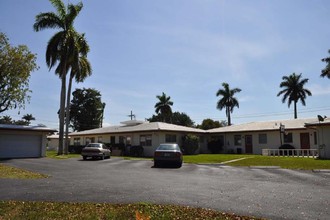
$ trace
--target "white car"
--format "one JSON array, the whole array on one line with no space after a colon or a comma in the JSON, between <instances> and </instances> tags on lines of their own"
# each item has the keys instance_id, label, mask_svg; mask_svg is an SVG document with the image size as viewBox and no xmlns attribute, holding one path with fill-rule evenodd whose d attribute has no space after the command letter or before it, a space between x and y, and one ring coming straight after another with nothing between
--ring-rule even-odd
<instances>
[{"instance_id":1,"label":"white car","mask_svg":"<svg viewBox=\"0 0 330 220\"><path fill-rule=\"evenodd\" d=\"M82 150L81 154L83 158L83 160L85 160L89 157L95 159L95 158L99 158L103 160L103 159L108 158L110 158L111 155L111 151L102 143L91 143L82 149Z\"/></svg>"}]
</instances>

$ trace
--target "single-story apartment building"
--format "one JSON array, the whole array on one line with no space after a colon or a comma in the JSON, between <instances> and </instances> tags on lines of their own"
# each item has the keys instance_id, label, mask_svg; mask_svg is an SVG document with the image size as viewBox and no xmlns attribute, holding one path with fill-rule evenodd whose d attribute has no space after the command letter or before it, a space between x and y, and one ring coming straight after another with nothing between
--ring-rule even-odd
<instances>
[{"instance_id":1,"label":"single-story apartment building","mask_svg":"<svg viewBox=\"0 0 330 220\"><path fill-rule=\"evenodd\" d=\"M121 126L113 126L71 133L70 135L71 139L70 141L71 145L83 145L94 142L112 143L110 144L122 143L126 145L139 145L144 147L145 156L152 156L154 151L160 143L171 142L182 144L182 137L187 134L194 134L200 137L199 150L200 153L210 153L208 147L208 143L213 140L217 140L221 149L220 153L237 153L262 154L262 149L278 149L281 145L286 144L292 145L296 149L319 149L320 145L330 146L330 120L327 125L324 121L323 126L319 126L317 118L311 118L307 119L275 120L274 121L254 122L228 126L207 130L199 129L159 122L147 122L134 120L123 122ZM323 131L323 137L328 137L321 139L320 135Z\"/></svg>"},{"instance_id":2,"label":"single-story apartment building","mask_svg":"<svg viewBox=\"0 0 330 220\"><path fill-rule=\"evenodd\" d=\"M57 134L54 134L47 136L47 150L51 150L58 151L59 141L59 135Z\"/></svg>"},{"instance_id":3,"label":"single-story apartment building","mask_svg":"<svg viewBox=\"0 0 330 220\"><path fill-rule=\"evenodd\" d=\"M226 153L238 153L257 154L261 154L263 149L277 149L284 144L288 144L292 146L296 149L318 149L318 135L316 130L305 126L306 123L315 122L316 119L303 119L281 120L272 121L254 122L229 126L207 130L208 139L216 139L222 141L223 151Z\"/></svg>"},{"instance_id":4,"label":"single-story apartment building","mask_svg":"<svg viewBox=\"0 0 330 220\"><path fill-rule=\"evenodd\" d=\"M330 159L330 119L326 118L321 118L321 120L308 123L306 125L307 128L315 130L317 132L317 136L319 148L319 154L320 158L326 158Z\"/></svg>"},{"instance_id":5,"label":"single-story apartment building","mask_svg":"<svg viewBox=\"0 0 330 220\"><path fill-rule=\"evenodd\" d=\"M126 145L137 146L142 146L144 149L144 156L153 156L155 149L162 143L178 143L180 146L182 143L182 136L189 134L193 134L201 137L200 140L200 146L204 148L204 146L206 143L204 138L205 130L160 122L149 122L134 120L122 122L123 126L112 126L77 132L70 133L70 145L85 145L89 143L96 142L100 142L113 144L122 143Z\"/></svg>"},{"instance_id":6,"label":"single-story apartment building","mask_svg":"<svg viewBox=\"0 0 330 220\"><path fill-rule=\"evenodd\" d=\"M29 158L42 157L46 156L47 135L56 131L56 130L45 127L37 126L28 126L14 125L0 124L0 158Z\"/></svg>"}]
</instances>

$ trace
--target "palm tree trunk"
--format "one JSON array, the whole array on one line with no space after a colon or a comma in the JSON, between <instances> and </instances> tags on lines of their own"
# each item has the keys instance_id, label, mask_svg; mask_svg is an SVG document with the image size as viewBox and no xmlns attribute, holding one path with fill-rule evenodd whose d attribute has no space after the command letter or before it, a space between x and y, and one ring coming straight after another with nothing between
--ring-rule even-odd
<instances>
[{"instance_id":1,"label":"palm tree trunk","mask_svg":"<svg viewBox=\"0 0 330 220\"><path fill-rule=\"evenodd\" d=\"M231 107L227 106L226 105L226 110L228 121L228 126L232 125L231 124L230 108L229 110L229 108Z\"/></svg>"},{"instance_id":2,"label":"palm tree trunk","mask_svg":"<svg viewBox=\"0 0 330 220\"><path fill-rule=\"evenodd\" d=\"M67 156L68 152L69 144L70 142L68 134L69 134L70 115L70 102L71 96L72 82L73 78L70 74L70 77L68 87L67 98L66 102L67 102L66 106L65 123L65 143L64 152Z\"/></svg>"},{"instance_id":3,"label":"palm tree trunk","mask_svg":"<svg viewBox=\"0 0 330 220\"><path fill-rule=\"evenodd\" d=\"M294 119L297 119L297 103L298 102L294 101Z\"/></svg>"},{"instance_id":4,"label":"palm tree trunk","mask_svg":"<svg viewBox=\"0 0 330 220\"><path fill-rule=\"evenodd\" d=\"M58 155L62 155L63 154L63 150L64 138L63 140L64 134L64 125L65 107L66 89L66 74L65 67L61 76L62 85L61 86L60 108L59 123L59 142Z\"/></svg>"}]
</instances>

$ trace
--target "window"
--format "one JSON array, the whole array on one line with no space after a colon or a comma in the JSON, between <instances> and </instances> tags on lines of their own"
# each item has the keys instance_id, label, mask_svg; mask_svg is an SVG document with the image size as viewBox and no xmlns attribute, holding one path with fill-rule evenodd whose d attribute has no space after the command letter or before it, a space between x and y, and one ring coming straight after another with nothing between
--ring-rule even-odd
<instances>
[{"instance_id":1,"label":"window","mask_svg":"<svg viewBox=\"0 0 330 220\"><path fill-rule=\"evenodd\" d=\"M131 138L132 137L128 136L126 138L126 145L131 145Z\"/></svg>"},{"instance_id":2,"label":"window","mask_svg":"<svg viewBox=\"0 0 330 220\"><path fill-rule=\"evenodd\" d=\"M74 138L74 145L80 145L80 138Z\"/></svg>"},{"instance_id":3,"label":"window","mask_svg":"<svg viewBox=\"0 0 330 220\"><path fill-rule=\"evenodd\" d=\"M140 145L143 146L152 146L152 135L141 135L140 138Z\"/></svg>"},{"instance_id":4,"label":"window","mask_svg":"<svg viewBox=\"0 0 330 220\"><path fill-rule=\"evenodd\" d=\"M168 134L166 134L165 138L165 142L168 143L176 143L176 135Z\"/></svg>"},{"instance_id":5,"label":"window","mask_svg":"<svg viewBox=\"0 0 330 220\"><path fill-rule=\"evenodd\" d=\"M267 134L259 134L259 144L267 144Z\"/></svg>"},{"instance_id":6,"label":"window","mask_svg":"<svg viewBox=\"0 0 330 220\"><path fill-rule=\"evenodd\" d=\"M234 145L237 146L241 146L241 135L234 135Z\"/></svg>"},{"instance_id":7,"label":"window","mask_svg":"<svg viewBox=\"0 0 330 220\"><path fill-rule=\"evenodd\" d=\"M101 136L99 136L98 139L98 143L102 143L102 141L103 137Z\"/></svg>"},{"instance_id":8,"label":"window","mask_svg":"<svg viewBox=\"0 0 330 220\"><path fill-rule=\"evenodd\" d=\"M125 137L123 136L119 136L119 143L122 143L120 144L124 143Z\"/></svg>"},{"instance_id":9,"label":"window","mask_svg":"<svg viewBox=\"0 0 330 220\"><path fill-rule=\"evenodd\" d=\"M292 143L293 141L292 137L292 133L287 133L289 134L284 134L284 143Z\"/></svg>"},{"instance_id":10,"label":"window","mask_svg":"<svg viewBox=\"0 0 330 220\"><path fill-rule=\"evenodd\" d=\"M86 137L86 144L93 143L94 143L94 137Z\"/></svg>"}]
</instances>

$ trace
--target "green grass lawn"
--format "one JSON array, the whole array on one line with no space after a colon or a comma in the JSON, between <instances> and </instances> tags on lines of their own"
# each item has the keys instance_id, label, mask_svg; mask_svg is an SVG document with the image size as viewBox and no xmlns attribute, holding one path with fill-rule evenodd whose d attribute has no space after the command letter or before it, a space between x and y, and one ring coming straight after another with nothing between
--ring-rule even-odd
<instances>
[{"instance_id":1,"label":"green grass lawn","mask_svg":"<svg viewBox=\"0 0 330 220\"><path fill-rule=\"evenodd\" d=\"M20 169L5 165L0 163L0 178L20 179L32 179L45 178L49 177L46 175L40 174L32 172L22 169Z\"/></svg>"},{"instance_id":2,"label":"green grass lawn","mask_svg":"<svg viewBox=\"0 0 330 220\"><path fill-rule=\"evenodd\" d=\"M239 154L201 154L197 155L184 155L184 163L201 164L219 164L225 162L238 159L243 159L235 162L226 163L226 165L233 166L278 166L282 168L289 169L301 169L305 170L322 169L330 169L330 160L324 160L309 158L303 158L281 157L274 157L257 155ZM152 158L123 157L122 158L130 160L146 160L144 159L152 160Z\"/></svg>"},{"instance_id":3,"label":"green grass lawn","mask_svg":"<svg viewBox=\"0 0 330 220\"><path fill-rule=\"evenodd\" d=\"M206 163L221 163L227 161L243 158L255 157L254 156L256 155L251 155L233 154L200 154L198 155L185 155L184 158L184 162L187 163L208 164Z\"/></svg>"},{"instance_id":4,"label":"green grass lawn","mask_svg":"<svg viewBox=\"0 0 330 220\"><path fill-rule=\"evenodd\" d=\"M240 216L207 209L187 207L185 206L163 205L157 205L145 203L119 205L100 203L97 204L93 203L71 203L49 202L30 202L8 201L0 201L0 219L114 219L118 220L135 219L139 220L164 219L185 219L189 220L192 219L196 220L201 219L217 219L221 220L228 219L239 219L243 220L252 219L256 219L258 218Z\"/></svg>"},{"instance_id":5,"label":"green grass lawn","mask_svg":"<svg viewBox=\"0 0 330 220\"><path fill-rule=\"evenodd\" d=\"M258 156L226 164L232 166L278 166L282 168L289 169L300 169L304 170L321 169L330 169L330 160L324 160L309 158L305 158L283 157L276 157L262 156L258 155Z\"/></svg>"},{"instance_id":6,"label":"green grass lawn","mask_svg":"<svg viewBox=\"0 0 330 220\"><path fill-rule=\"evenodd\" d=\"M58 159L63 159L74 158L78 158L82 156L79 154L75 154L61 155L57 155L57 151L48 151L46 152L46 156L47 158Z\"/></svg>"}]
</instances>

